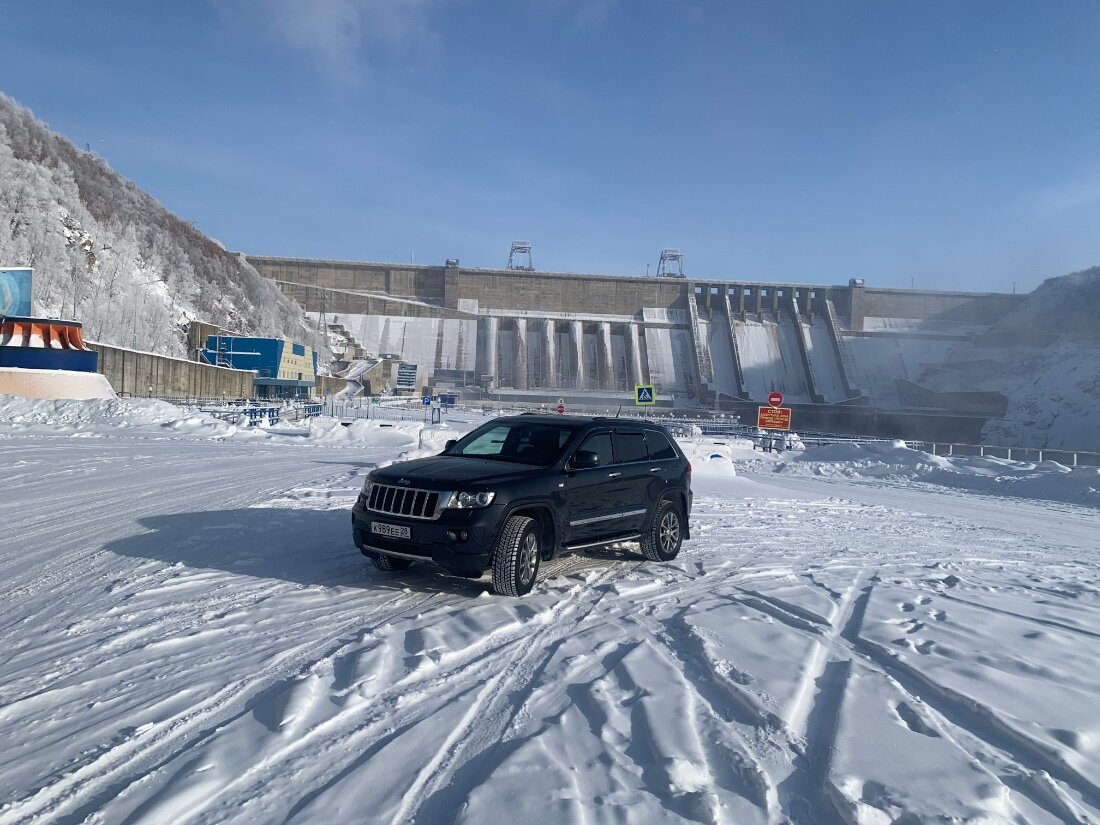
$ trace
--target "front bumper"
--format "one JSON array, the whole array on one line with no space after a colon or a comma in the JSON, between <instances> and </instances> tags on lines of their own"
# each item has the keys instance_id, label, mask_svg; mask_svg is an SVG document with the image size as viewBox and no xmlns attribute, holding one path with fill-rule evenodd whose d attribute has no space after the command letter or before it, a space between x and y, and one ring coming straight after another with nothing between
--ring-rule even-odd
<instances>
[{"instance_id":1,"label":"front bumper","mask_svg":"<svg viewBox=\"0 0 1100 825\"><path fill-rule=\"evenodd\" d=\"M437 520L410 519L366 510L361 496L352 509L353 538L357 547L364 555L381 554L418 561L429 561L448 569L469 573L481 573L488 569L503 507L497 505L471 510L444 510ZM408 527L411 533L410 540L389 538L371 532L371 524L375 522Z\"/></svg>"}]
</instances>

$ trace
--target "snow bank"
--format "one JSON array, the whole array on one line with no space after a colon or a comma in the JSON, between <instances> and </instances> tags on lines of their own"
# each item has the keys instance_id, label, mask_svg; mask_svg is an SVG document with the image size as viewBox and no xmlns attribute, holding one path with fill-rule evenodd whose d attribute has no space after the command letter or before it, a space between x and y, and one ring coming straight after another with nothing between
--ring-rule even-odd
<instances>
[{"instance_id":1,"label":"snow bank","mask_svg":"<svg viewBox=\"0 0 1100 825\"><path fill-rule=\"evenodd\" d=\"M692 438L678 438L677 442L692 466L692 487L695 492L720 494L729 492L731 480L737 476L733 460L753 457L753 446L751 441L740 439L725 439L696 436Z\"/></svg>"},{"instance_id":2,"label":"snow bank","mask_svg":"<svg viewBox=\"0 0 1100 825\"><path fill-rule=\"evenodd\" d=\"M993 457L939 456L907 447L902 441L878 444L839 444L813 448L800 453L785 453L773 467L775 472L786 474L922 482L992 494L1051 500L1100 507L1100 468L1090 467L1071 468L1052 461L1035 462L1015 461Z\"/></svg>"},{"instance_id":3,"label":"snow bank","mask_svg":"<svg viewBox=\"0 0 1100 825\"><path fill-rule=\"evenodd\" d=\"M75 400L44 400L5 395L0 395L0 422L7 423L47 425L59 428L71 428L79 426L102 425L118 427L168 423L187 417L186 411L174 405L159 400L126 398Z\"/></svg>"},{"instance_id":4,"label":"snow bank","mask_svg":"<svg viewBox=\"0 0 1100 825\"><path fill-rule=\"evenodd\" d=\"M460 432L446 427L426 427L419 422L358 420L345 427L338 419L323 417L265 426L248 426L244 413L237 423L154 399L117 398L108 400L60 401L31 399L0 395L0 426L7 425L13 430L77 436L104 434L125 430L138 437L262 441L275 444L362 448L367 446L392 450L395 454L404 449L423 449L425 455L441 451L445 441Z\"/></svg>"},{"instance_id":5,"label":"snow bank","mask_svg":"<svg viewBox=\"0 0 1100 825\"><path fill-rule=\"evenodd\" d=\"M472 425L460 425L456 428L445 423L434 425L415 425L416 431L417 447L401 453L391 463L398 463L437 455L443 451L448 440L460 438L476 427Z\"/></svg>"},{"instance_id":6,"label":"snow bank","mask_svg":"<svg viewBox=\"0 0 1100 825\"><path fill-rule=\"evenodd\" d=\"M34 399L108 399L115 398L116 394L105 377L98 373L67 370L56 370L16 368L0 367L0 393Z\"/></svg>"}]
</instances>

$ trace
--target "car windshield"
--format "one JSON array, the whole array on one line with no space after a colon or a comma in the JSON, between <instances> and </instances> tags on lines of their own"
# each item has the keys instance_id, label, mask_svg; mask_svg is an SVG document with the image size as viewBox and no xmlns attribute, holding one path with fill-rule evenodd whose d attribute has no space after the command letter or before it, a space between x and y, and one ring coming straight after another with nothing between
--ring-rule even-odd
<instances>
[{"instance_id":1,"label":"car windshield","mask_svg":"<svg viewBox=\"0 0 1100 825\"><path fill-rule=\"evenodd\" d=\"M490 423L470 433L447 450L445 454L515 462L548 467L559 460L564 446L573 432L574 428L562 425L529 422Z\"/></svg>"}]
</instances>

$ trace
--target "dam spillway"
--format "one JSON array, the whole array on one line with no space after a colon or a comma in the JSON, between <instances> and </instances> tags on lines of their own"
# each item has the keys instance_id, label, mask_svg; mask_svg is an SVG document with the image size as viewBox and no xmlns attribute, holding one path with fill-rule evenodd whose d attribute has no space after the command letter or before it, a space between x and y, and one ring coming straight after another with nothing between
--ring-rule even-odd
<instances>
[{"instance_id":1,"label":"dam spillway","mask_svg":"<svg viewBox=\"0 0 1100 825\"><path fill-rule=\"evenodd\" d=\"M778 284L738 280L655 278L249 256L248 261L316 319L323 313L330 324L338 324L354 344L373 355L390 355L415 365L424 387L453 389L469 397L520 396L545 403L559 396L621 398L636 384L654 384L660 399L670 406L712 408L762 403L776 389L791 403L809 408L851 405L905 411L908 397L897 382L919 383L922 368L948 359L953 347L987 331L1023 299L1019 295L872 288L853 281L847 285Z\"/></svg>"}]
</instances>

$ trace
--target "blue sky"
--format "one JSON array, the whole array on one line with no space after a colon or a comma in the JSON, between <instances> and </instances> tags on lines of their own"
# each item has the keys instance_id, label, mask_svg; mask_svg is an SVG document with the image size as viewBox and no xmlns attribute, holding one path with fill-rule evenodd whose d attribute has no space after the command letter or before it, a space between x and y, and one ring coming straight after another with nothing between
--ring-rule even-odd
<instances>
[{"instance_id":1,"label":"blue sky","mask_svg":"<svg viewBox=\"0 0 1100 825\"><path fill-rule=\"evenodd\" d=\"M680 247L691 277L833 283L861 276L871 285L1027 291L1046 278L1100 262L1100 2L1065 0L758 2L659 0L197 0L185 3L0 1L0 88L78 145L87 144L176 213L232 248L256 254L437 263L454 256L471 266L504 266L512 239L531 240L537 269L644 274L664 246Z\"/></svg>"}]
</instances>

